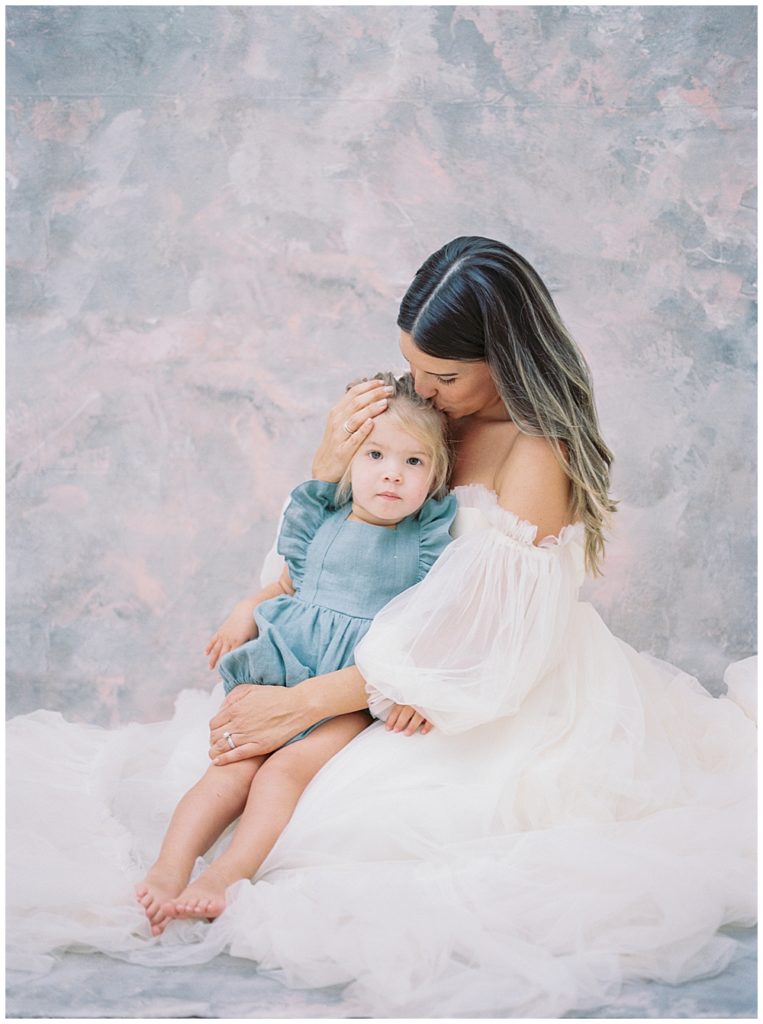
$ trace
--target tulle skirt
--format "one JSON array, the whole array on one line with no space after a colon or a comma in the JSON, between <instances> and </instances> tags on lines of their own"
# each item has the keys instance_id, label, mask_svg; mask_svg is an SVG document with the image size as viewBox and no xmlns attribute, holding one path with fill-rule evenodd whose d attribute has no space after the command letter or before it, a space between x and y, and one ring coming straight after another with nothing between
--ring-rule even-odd
<instances>
[{"instance_id":1,"label":"tulle skirt","mask_svg":"<svg viewBox=\"0 0 763 1024\"><path fill-rule=\"evenodd\" d=\"M755 728L749 716L729 697L712 698L695 680L616 641L589 606L580 604L565 665L531 691L517 714L457 735L395 736L376 722L326 765L308 788L289 825L253 881L241 881L229 891L229 907L216 922L176 921L154 939L132 890L154 859L175 802L206 768L207 723L222 701L222 690L181 692L172 721L111 731L67 722L57 713L40 711L10 721L8 752L8 968L45 972L61 950L96 951L148 965L203 963L223 951L250 959L291 986L317 987L345 983L358 1015L439 1017L465 1015L555 1016L608 1003L626 979L649 978L676 983L723 970L736 945L718 930L725 924L752 924L755 916ZM735 691L745 705L756 668L754 658L733 668ZM229 841L230 830L207 856L208 860Z\"/></svg>"}]
</instances>

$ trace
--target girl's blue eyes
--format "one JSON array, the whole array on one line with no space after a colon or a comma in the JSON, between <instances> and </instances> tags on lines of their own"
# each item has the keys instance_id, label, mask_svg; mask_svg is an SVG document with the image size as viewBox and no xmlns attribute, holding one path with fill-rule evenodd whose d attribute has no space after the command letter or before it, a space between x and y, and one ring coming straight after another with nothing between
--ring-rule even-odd
<instances>
[{"instance_id":1,"label":"girl's blue eyes","mask_svg":"<svg viewBox=\"0 0 763 1024\"><path fill-rule=\"evenodd\" d=\"M423 460L418 457L409 457L406 461L407 464L414 466L423 465ZM378 450L370 450L367 455L373 460L377 461L383 457L382 453Z\"/></svg>"}]
</instances>

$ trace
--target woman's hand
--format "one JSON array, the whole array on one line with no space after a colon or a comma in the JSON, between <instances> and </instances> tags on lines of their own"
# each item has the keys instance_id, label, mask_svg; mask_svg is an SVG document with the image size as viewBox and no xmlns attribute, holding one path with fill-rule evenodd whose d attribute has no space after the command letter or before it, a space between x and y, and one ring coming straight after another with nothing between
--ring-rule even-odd
<instances>
[{"instance_id":1,"label":"woman's hand","mask_svg":"<svg viewBox=\"0 0 763 1024\"><path fill-rule=\"evenodd\" d=\"M369 380L355 385L349 389L340 401L330 411L323 437L313 462L312 469L313 478L330 483L339 482L351 460L372 430L374 417L385 411L388 403L387 397L394 390L379 380Z\"/></svg>"},{"instance_id":2,"label":"woman's hand","mask_svg":"<svg viewBox=\"0 0 763 1024\"><path fill-rule=\"evenodd\" d=\"M210 721L210 744L209 755L215 764L223 765L272 752L320 718L310 720L299 698L298 687L289 687L249 684L239 684L228 694L220 710ZM236 745L232 750L224 735L228 731Z\"/></svg>"},{"instance_id":3,"label":"woman's hand","mask_svg":"<svg viewBox=\"0 0 763 1024\"><path fill-rule=\"evenodd\" d=\"M256 637L258 633L257 625L253 617L253 611L257 602L255 598L248 598L237 603L232 612L210 639L207 644L204 652L209 658L208 666L210 670L214 668L222 656L231 650Z\"/></svg>"},{"instance_id":4,"label":"woman's hand","mask_svg":"<svg viewBox=\"0 0 763 1024\"><path fill-rule=\"evenodd\" d=\"M411 706L394 704L386 720L385 727L388 731L401 732L408 736L412 735L418 730L424 736L434 728L424 717Z\"/></svg>"}]
</instances>

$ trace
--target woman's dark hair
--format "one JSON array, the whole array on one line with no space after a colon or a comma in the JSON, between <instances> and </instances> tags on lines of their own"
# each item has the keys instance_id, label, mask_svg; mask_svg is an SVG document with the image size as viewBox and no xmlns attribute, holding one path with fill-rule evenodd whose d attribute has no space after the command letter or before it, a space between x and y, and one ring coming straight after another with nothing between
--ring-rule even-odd
<instances>
[{"instance_id":1,"label":"woman's dark hair","mask_svg":"<svg viewBox=\"0 0 763 1024\"><path fill-rule=\"evenodd\" d=\"M499 241L473 236L455 238L428 258L419 269L400 306L398 325L422 352L441 359L486 362L511 419L523 433L547 437L572 483L571 515L584 523L586 538L586 562L590 571L597 574L604 552L604 529L617 504L609 497L611 453L600 435L590 374L586 361L564 326L547 287L526 259Z\"/></svg>"}]
</instances>

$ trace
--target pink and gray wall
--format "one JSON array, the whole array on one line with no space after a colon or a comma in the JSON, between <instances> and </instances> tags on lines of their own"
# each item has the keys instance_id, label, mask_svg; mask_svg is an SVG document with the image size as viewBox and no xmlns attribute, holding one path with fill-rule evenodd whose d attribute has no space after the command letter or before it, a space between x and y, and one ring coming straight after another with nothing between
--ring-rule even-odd
<instances>
[{"instance_id":1,"label":"pink and gray wall","mask_svg":"<svg viewBox=\"0 0 763 1024\"><path fill-rule=\"evenodd\" d=\"M400 364L395 327L397 304L420 261L455 234L481 234L507 241L537 265L593 369L604 433L616 456L614 490L621 503L604 579L587 585L587 594L623 639L686 667L717 693L725 665L755 648L755 7L104 7L8 7L7 653L9 714L48 706L72 718L107 724L164 717L178 689L212 685L201 649L235 599L254 590L283 498L308 471L327 410L350 378Z\"/></svg>"}]
</instances>

